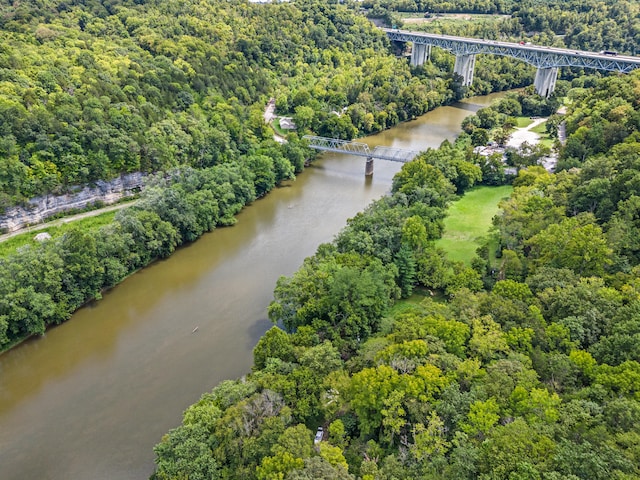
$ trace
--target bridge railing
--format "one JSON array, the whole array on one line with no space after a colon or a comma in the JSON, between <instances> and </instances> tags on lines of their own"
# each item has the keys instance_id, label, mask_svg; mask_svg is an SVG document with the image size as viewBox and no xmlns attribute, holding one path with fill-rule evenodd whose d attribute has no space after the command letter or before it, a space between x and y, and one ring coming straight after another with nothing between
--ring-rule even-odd
<instances>
[{"instance_id":1,"label":"bridge railing","mask_svg":"<svg viewBox=\"0 0 640 480\"><path fill-rule=\"evenodd\" d=\"M364 143L325 137L306 135L303 138L309 141L309 146L314 149L328 151L342 152L360 156L369 157L372 155L368 145Z\"/></svg>"},{"instance_id":2,"label":"bridge railing","mask_svg":"<svg viewBox=\"0 0 640 480\"><path fill-rule=\"evenodd\" d=\"M392 147L378 146L371 150L369 146L364 143L325 137L306 135L303 138L309 142L309 147L315 149L325 151L331 151L339 153L343 153L365 157L369 159L379 159L404 163L409 162L421 152L412 150L403 149Z\"/></svg>"},{"instance_id":3,"label":"bridge railing","mask_svg":"<svg viewBox=\"0 0 640 480\"><path fill-rule=\"evenodd\" d=\"M539 68L573 67L588 68L626 73L640 67L640 57L613 54L606 52L591 52L572 49L515 43L419 32L383 28L389 39L393 41L430 45L445 49L457 55L472 55L483 53L514 57Z\"/></svg>"}]
</instances>

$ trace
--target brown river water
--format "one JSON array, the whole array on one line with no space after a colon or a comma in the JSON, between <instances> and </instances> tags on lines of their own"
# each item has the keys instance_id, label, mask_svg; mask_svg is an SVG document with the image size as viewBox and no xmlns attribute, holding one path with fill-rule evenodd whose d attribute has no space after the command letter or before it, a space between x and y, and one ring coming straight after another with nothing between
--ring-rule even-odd
<instances>
[{"instance_id":1,"label":"brown river water","mask_svg":"<svg viewBox=\"0 0 640 480\"><path fill-rule=\"evenodd\" d=\"M211 231L189 246L135 274L105 294L103 299L78 311L67 323L48 330L43 337L32 339L0 356L0 479L5 480L52 479L59 480L146 479L153 471L153 448L163 434L180 423L183 410L222 380L241 376L251 370L253 346L270 325L266 313L278 276L295 273L305 257L313 254L319 244L330 241L344 227L346 220L389 191L393 175L402 167L399 163L376 161L373 178L364 178L364 158L325 153L296 179L242 210L236 226ZM502 94L471 98L455 106L441 107L419 118L363 140L371 145L384 145L417 150L438 146L445 139L455 139L463 118Z\"/></svg>"}]
</instances>

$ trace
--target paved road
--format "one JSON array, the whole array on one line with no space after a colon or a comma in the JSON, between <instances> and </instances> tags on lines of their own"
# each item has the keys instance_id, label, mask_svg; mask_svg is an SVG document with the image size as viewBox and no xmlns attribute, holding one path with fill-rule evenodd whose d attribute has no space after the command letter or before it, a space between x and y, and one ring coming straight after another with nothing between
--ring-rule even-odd
<instances>
[{"instance_id":1,"label":"paved road","mask_svg":"<svg viewBox=\"0 0 640 480\"><path fill-rule=\"evenodd\" d=\"M99 209L68 216L48 222L27 227L8 233L0 235L0 242L6 241L8 239L26 232L35 232L52 226L56 226L72 222L80 219L99 215L100 214L129 207L137 203L137 200L130 201L109 206Z\"/></svg>"},{"instance_id":2,"label":"paved road","mask_svg":"<svg viewBox=\"0 0 640 480\"><path fill-rule=\"evenodd\" d=\"M275 113L275 102L272 98L268 103L263 114L264 119L266 124L271 124L271 122L279 120ZM286 139L280 135L274 130L273 138L276 142L281 143L286 143Z\"/></svg>"},{"instance_id":3,"label":"paved road","mask_svg":"<svg viewBox=\"0 0 640 480\"><path fill-rule=\"evenodd\" d=\"M275 100L274 102L272 98L267 104L263 115L265 123L269 124L272 120L276 118L275 115Z\"/></svg>"}]
</instances>

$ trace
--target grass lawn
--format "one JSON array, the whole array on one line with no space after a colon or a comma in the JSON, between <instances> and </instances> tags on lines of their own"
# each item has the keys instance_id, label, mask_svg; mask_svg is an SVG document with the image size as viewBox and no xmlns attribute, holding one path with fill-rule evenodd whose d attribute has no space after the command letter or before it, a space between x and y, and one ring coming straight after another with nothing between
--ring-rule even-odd
<instances>
[{"instance_id":1,"label":"grass lawn","mask_svg":"<svg viewBox=\"0 0 640 480\"><path fill-rule=\"evenodd\" d=\"M427 298L440 303L446 303L447 299L442 292L436 291L432 291L424 287L419 287L417 286L410 297L398 300L387 310L380 324L380 331L386 334L390 333L395 321L393 320L395 316L404 313L411 312L413 309Z\"/></svg>"},{"instance_id":2,"label":"grass lawn","mask_svg":"<svg viewBox=\"0 0 640 480\"><path fill-rule=\"evenodd\" d=\"M270 124L274 131L281 136L286 137L288 134L290 132L281 128L279 122L280 118L279 117L273 120L272 120Z\"/></svg>"},{"instance_id":3,"label":"grass lawn","mask_svg":"<svg viewBox=\"0 0 640 480\"><path fill-rule=\"evenodd\" d=\"M554 140L549 134L546 130L546 121L531 129L531 131L536 133L540 136L539 143L550 148L553 146Z\"/></svg>"},{"instance_id":4,"label":"grass lawn","mask_svg":"<svg viewBox=\"0 0 640 480\"><path fill-rule=\"evenodd\" d=\"M521 128L525 128L529 126L529 125L534 122L529 117L519 116L521 117L516 117L517 121L516 127Z\"/></svg>"},{"instance_id":5,"label":"grass lawn","mask_svg":"<svg viewBox=\"0 0 640 480\"><path fill-rule=\"evenodd\" d=\"M512 190L511 186L490 187L486 186L481 186L468 191L462 198L451 204L448 210L448 216L444 219L445 228L443 237L436 241L436 245L446 251L450 259L456 261L462 261L469 266L481 241L488 232L492 224L492 219L499 211L498 204L501 199L509 196Z\"/></svg>"},{"instance_id":6,"label":"grass lawn","mask_svg":"<svg viewBox=\"0 0 640 480\"><path fill-rule=\"evenodd\" d=\"M531 131L539 134L543 136L548 134L546 128L546 120L538 125L532 128Z\"/></svg>"},{"instance_id":7,"label":"grass lawn","mask_svg":"<svg viewBox=\"0 0 640 480\"><path fill-rule=\"evenodd\" d=\"M546 137L542 137L539 139L539 143L550 148L552 148L554 144L554 140L548 137L548 136Z\"/></svg>"},{"instance_id":8,"label":"grass lawn","mask_svg":"<svg viewBox=\"0 0 640 480\"><path fill-rule=\"evenodd\" d=\"M20 247L29 244L37 244L34 238L38 233L47 232L54 238L62 235L72 227L77 227L82 230L86 231L99 228L112 222L117 212L115 211L110 211L102 214L77 220L72 222L46 228L35 231L23 233L10 238L3 242L0 242L0 258L14 253Z\"/></svg>"}]
</instances>

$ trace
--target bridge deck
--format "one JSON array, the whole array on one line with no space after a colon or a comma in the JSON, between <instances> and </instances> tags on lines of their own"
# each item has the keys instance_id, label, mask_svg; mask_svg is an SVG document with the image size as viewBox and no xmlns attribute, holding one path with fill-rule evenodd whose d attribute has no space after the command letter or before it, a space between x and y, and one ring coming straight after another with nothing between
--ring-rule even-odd
<instances>
[{"instance_id":1,"label":"bridge deck","mask_svg":"<svg viewBox=\"0 0 640 480\"><path fill-rule=\"evenodd\" d=\"M513 57L526 62L538 68L564 67L562 66L589 68L626 73L640 67L640 57L613 54L613 52L607 53L582 51L571 49L532 45L454 36L383 28L390 40L395 41L436 46L448 50L457 55L469 55L484 53Z\"/></svg>"},{"instance_id":2,"label":"bridge deck","mask_svg":"<svg viewBox=\"0 0 640 480\"><path fill-rule=\"evenodd\" d=\"M368 158L385 160L405 163L410 161L418 155L418 151L402 149L392 147L378 146L371 150L368 145L364 143L317 136L306 135L302 137L309 141L309 147L318 150L349 154Z\"/></svg>"}]
</instances>

